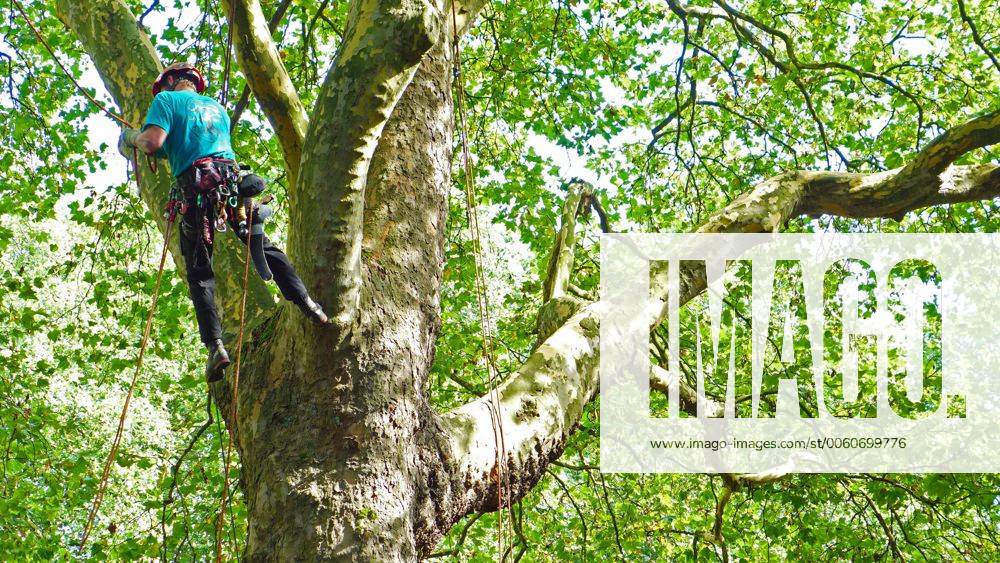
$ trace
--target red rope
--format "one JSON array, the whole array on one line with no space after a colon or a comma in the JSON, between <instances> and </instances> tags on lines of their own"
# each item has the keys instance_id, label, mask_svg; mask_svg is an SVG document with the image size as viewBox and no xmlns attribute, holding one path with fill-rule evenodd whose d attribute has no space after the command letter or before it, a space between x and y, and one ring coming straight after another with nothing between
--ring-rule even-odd
<instances>
[{"instance_id":1,"label":"red rope","mask_svg":"<svg viewBox=\"0 0 1000 563\"><path fill-rule=\"evenodd\" d=\"M120 446L128 411L142 366L151 330L152 321L156 309L169 240L175 218L175 208L171 204L155 283L134 373L129 387L109 454L104 465L96 494L94 498L80 543L81 552L85 547L105 494L112 464ZM19 0L11 1L36 37L50 55L57 65L80 93L92 104L113 120L128 128L133 128L132 124L125 118L111 111L85 89L80 84L61 61L29 17ZM141 182L138 149L133 146L133 159L137 186L141 189ZM147 162L154 173L156 169L154 164L147 154Z\"/></svg>"},{"instance_id":2,"label":"red rope","mask_svg":"<svg viewBox=\"0 0 1000 563\"><path fill-rule=\"evenodd\" d=\"M113 120L128 128L135 128L127 119L113 112L82 87L60 60L52 48L28 16L19 0L12 0L13 4L36 37L65 75L80 93L84 95L88 100L92 104ZM133 153L137 184L141 190L139 172L139 165L138 150L133 147ZM152 172L156 173L156 164L147 154L147 163Z\"/></svg>"}]
</instances>

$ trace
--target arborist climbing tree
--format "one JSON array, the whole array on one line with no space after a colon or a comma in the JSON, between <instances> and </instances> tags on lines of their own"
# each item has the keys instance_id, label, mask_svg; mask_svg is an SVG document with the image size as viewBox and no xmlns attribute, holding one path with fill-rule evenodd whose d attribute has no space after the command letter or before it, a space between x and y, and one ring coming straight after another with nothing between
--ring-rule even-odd
<instances>
[{"instance_id":1,"label":"arborist climbing tree","mask_svg":"<svg viewBox=\"0 0 1000 563\"><path fill-rule=\"evenodd\" d=\"M482 560L674 560L789 559L959 559L997 553L995 476L932 476L614 476L597 472L600 329L596 227L586 213L606 211L605 229L726 232L845 230L996 230L1000 176L993 151L1000 140L995 0L925 5L899 0L874 3L725 1L673 2L421 0L140 2L133 0L12 0L23 4L54 48L46 52L20 18L0 33L16 42L14 82L59 86L60 96L19 90L21 119L8 120L19 135L73 136L55 152L21 139L17 145L48 167L0 174L24 201L50 203L84 183L89 116L49 58L57 55L81 74L93 64L122 118L138 126L123 139L149 153L169 152L177 124L153 119L163 98L197 97L198 75L162 74L166 62L196 59L215 84L231 36L235 84L246 83L247 110L259 126L240 159L283 175L288 260L330 318L317 326L287 300L274 300L258 275L243 277L256 253L254 221L266 211L241 204L243 170L204 157L236 159L217 135L170 170L138 165L140 197L128 199L129 241L142 239L152 225L173 243L172 223L160 217L176 183L188 242L167 247L182 275L163 281L183 299L188 269L210 254L219 324L234 329L245 314L247 338L234 352L229 381L240 371L243 386L209 385L224 428L196 444L181 468L179 485L127 490L138 478L155 481L171 470L161 460L188 450L142 442L153 426L135 412L90 542L81 550L79 538L109 430L104 412L81 418L82 402L64 403L59 428L85 427L53 462L32 452L38 416L0 394L1 432L13 437L15 456L2 466L1 489L15 492L9 512L26 496L43 509L0 522L18 542L63 550L14 552L13 560L154 558L204 561L219 538L217 491L230 483L215 450L229 433L241 495L231 504L232 542L222 555L254 561L289 560L413 561L434 556ZM179 432L202 420L201 405L176 414L184 360L166 353L158 358L171 374L147 372L136 388L147 414L159 408ZM118 406L124 361L119 354L91 369L90 381L80 381L73 357L34 370L72 391ZM490 204L494 233L513 250L497 257L478 239L475 208ZM705 298L705 282L693 276L679 296L653 284L651 298L680 306ZM134 312L109 342L135 344ZM573 153L574 171L536 150L539 136L546 153ZM197 16L156 23L169 3ZM13 298L0 302L0 337L14 331L6 313ZM53 396L38 383L21 378L22 395ZM132 308L150 291L144 279L129 288ZM27 306L17 309L22 326L44 322ZM212 104L201 113L180 112L193 123L221 110ZM246 248L218 230L251 233ZM917 36L933 43L916 55L906 49ZM660 399L663 378L653 371L651 400ZM62 479L25 476L24 463ZM594 173L593 185L563 179ZM54 190L26 184L43 175ZM173 320L188 312L170 299ZM0 366L16 365L3 346ZM503 284L506 295L478 295ZM149 85L163 80L155 99Z\"/></svg>"},{"instance_id":2,"label":"arborist climbing tree","mask_svg":"<svg viewBox=\"0 0 1000 563\"><path fill-rule=\"evenodd\" d=\"M148 155L166 157L176 179L177 193L170 196L180 203L180 239L190 294L196 315L201 339L209 351L205 371L209 383L220 380L231 361L223 343L223 332L215 302L215 277L212 260L216 232L232 229L244 244L249 244L259 273L266 281L272 277L286 299L298 306L308 317L320 324L328 323L328 319L321 306L313 300L284 252L273 244L263 233L263 223L269 213L266 207L255 210L242 202L261 194L264 188L263 179L257 175L242 173L233 153L230 136L230 119L224 107L212 98L202 95L207 83L195 64L176 63L169 66L157 77L152 86L154 98L141 130L124 128L119 139L119 151L128 159L136 147Z\"/></svg>"}]
</instances>

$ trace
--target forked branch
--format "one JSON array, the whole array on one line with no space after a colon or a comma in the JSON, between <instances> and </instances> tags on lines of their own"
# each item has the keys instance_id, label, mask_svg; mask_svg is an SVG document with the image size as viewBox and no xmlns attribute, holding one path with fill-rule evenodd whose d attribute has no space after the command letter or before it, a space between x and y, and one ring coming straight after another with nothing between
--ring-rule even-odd
<instances>
[{"instance_id":1,"label":"forked branch","mask_svg":"<svg viewBox=\"0 0 1000 563\"><path fill-rule=\"evenodd\" d=\"M357 311L361 284L361 250L365 185L371 160L385 126L404 90L410 82L423 56L442 35L443 6L422 0L363 0L352 4L343 41L319 94L306 139L300 177L292 192L292 230L290 234L290 251L303 267L303 277L310 286L321 287L320 300L329 306L336 334L343 335L342 329L350 325Z\"/></svg>"}]
</instances>

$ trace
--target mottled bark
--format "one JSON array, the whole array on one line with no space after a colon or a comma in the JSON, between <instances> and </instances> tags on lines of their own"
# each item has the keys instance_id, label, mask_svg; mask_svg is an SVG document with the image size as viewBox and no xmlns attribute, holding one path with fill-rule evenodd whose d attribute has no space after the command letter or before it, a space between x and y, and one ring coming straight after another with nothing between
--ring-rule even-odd
<instances>
[{"instance_id":1,"label":"mottled bark","mask_svg":"<svg viewBox=\"0 0 1000 563\"><path fill-rule=\"evenodd\" d=\"M312 286L318 286L318 298L328 306L333 331L341 342L350 337L360 302L361 277L361 246L365 189L370 163L383 129L399 98L412 78L423 56L441 36L444 23L440 7L427 4L422 0L379 1L364 0L352 3L344 36L339 51L319 93L307 135L299 182L290 192L292 227L289 238L289 254L301 264L303 279Z\"/></svg>"},{"instance_id":2,"label":"mottled bark","mask_svg":"<svg viewBox=\"0 0 1000 563\"><path fill-rule=\"evenodd\" d=\"M581 202L592 195L592 187L582 182L572 182L569 186L569 192L564 205L560 223L549 259L543 289L543 301L546 302L564 295L568 289L575 259L576 235L576 219L580 212Z\"/></svg>"},{"instance_id":3,"label":"mottled bark","mask_svg":"<svg viewBox=\"0 0 1000 563\"><path fill-rule=\"evenodd\" d=\"M240 406L241 448L250 525L248 553L249 560L335 559L391 561L412 560L427 552L447 529L438 524L450 486L438 443L440 433L425 391L439 325L439 293L444 251L444 234L451 161L452 118L450 49L443 34L423 61L384 128L368 169L364 198L358 310L347 341L338 341L334 333L302 324L297 316L284 317L261 365L268 366L249 377Z\"/></svg>"},{"instance_id":4,"label":"mottled bark","mask_svg":"<svg viewBox=\"0 0 1000 563\"><path fill-rule=\"evenodd\" d=\"M282 149L289 184L296 184L304 139L308 123L306 110L293 86L271 34L268 23L257 0L223 0L223 6L232 19L234 50L241 69L260 107L274 130Z\"/></svg>"}]
</instances>

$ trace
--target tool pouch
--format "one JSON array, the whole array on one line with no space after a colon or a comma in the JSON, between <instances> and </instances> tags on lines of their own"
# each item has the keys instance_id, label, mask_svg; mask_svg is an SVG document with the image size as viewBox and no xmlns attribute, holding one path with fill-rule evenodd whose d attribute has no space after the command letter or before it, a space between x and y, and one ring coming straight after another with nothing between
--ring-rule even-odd
<instances>
[{"instance_id":1,"label":"tool pouch","mask_svg":"<svg viewBox=\"0 0 1000 563\"><path fill-rule=\"evenodd\" d=\"M213 158L208 157L197 160L192 164L193 174L193 180L192 185L195 190L200 193L208 193L218 188L223 183L224 179L217 167Z\"/></svg>"},{"instance_id":2,"label":"tool pouch","mask_svg":"<svg viewBox=\"0 0 1000 563\"><path fill-rule=\"evenodd\" d=\"M241 176L238 185L238 194L240 197L249 198L256 197L265 190L265 181L261 176L254 174L245 174Z\"/></svg>"}]
</instances>

